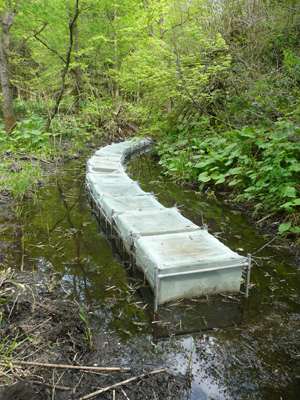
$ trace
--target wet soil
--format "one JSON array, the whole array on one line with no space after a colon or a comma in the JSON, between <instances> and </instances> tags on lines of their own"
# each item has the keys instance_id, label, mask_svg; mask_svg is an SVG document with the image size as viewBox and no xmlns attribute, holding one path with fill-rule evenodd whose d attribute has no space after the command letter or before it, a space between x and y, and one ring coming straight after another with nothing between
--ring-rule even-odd
<instances>
[{"instance_id":1,"label":"wet soil","mask_svg":"<svg viewBox=\"0 0 300 400\"><path fill-rule=\"evenodd\" d=\"M2 275L0 283L2 321L0 335L1 350L0 365L0 399L5 400L22 399L26 400L49 399L80 399L103 388L102 394L89 396L91 398L112 399L112 392L115 399L185 399L190 384L189 377L179 374L175 375L167 372L160 359L152 358L152 369L129 364L124 361L127 355L121 345L119 336L109 332L100 332L90 331L86 322L81 318L78 303L68 300L69 294L48 277L25 272L18 273L6 271ZM93 370L93 367L115 368L120 370L115 372ZM89 370L71 368L82 366L89 367ZM65 365L60 369L58 365Z\"/></svg>"}]
</instances>

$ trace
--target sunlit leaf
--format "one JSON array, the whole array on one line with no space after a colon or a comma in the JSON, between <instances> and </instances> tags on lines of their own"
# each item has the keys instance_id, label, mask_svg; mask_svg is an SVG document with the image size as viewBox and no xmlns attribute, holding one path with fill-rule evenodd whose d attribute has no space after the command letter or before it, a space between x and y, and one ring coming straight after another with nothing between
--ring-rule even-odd
<instances>
[{"instance_id":1,"label":"sunlit leaf","mask_svg":"<svg viewBox=\"0 0 300 400\"><path fill-rule=\"evenodd\" d=\"M289 230L290 226L291 228L291 222L286 222L288 223L283 223L279 226L278 230L279 234L283 235L283 233L284 235L286 231Z\"/></svg>"},{"instance_id":2,"label":"sunlit leaf","mask_svg":"<svg viewBox=\"0 0 300 400\"><path fill-rule=\"evenodd\" d=\"M297 227L290 228L290 230L292 233L299 234L300 232L300 226L295 226Z\"/></svg>"},{"instance_id":3,"label":"sunlit leaf","mask_svg":"<svg viewBox=\"0 0 300 400\"><path fill-rule=\"evenodd\" d=\"M282 192L282 196L285 197L289 197L293 198L297 196L297 192L295 188L290 186L286 186L283 190Z\"/></svg>"},{"instance_id":4,"label":"sunlit leaf","mask_svg":"<svg viewBox=\"0 0 300 400\"><path fill-rule=\"evenodd\" d=\"M199 180L205 183L206 182L210 181L211 180L211 176L209 176L207 172L202 172L204 173L201 173L198 177Z\"/></svg>"}]
</instances>

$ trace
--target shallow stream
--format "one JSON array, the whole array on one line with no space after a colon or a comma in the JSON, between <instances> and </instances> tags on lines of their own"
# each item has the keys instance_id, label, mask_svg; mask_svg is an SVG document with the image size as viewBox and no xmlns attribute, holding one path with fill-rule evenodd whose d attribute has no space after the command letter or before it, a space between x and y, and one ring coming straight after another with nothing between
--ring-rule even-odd
<instances>
[{"instance_id":1,"label":"shallow stream","mask_svg":"<svg viewBox=\"0 0 300 400\"><path fill-rule=\"evenodd\" d=\"M161 203L168 207L177 206L185 216L198 225L207 224L211 233L233 250L244 255L250 252L253 256L250 296L246 304L242 296L217 296L174 302L162 307L159 324L151 323L149 307L138 292L139 284L130 280L125 268L103 233L99 233L97 224L91 215L85 192L85 158L73 161L61 168L46 187L41 188L33 198L15 209L18 219L17 228L5 231L6 240L13 242L10 252L10 264L17 268L38 271L54 276L71 296L85 307L94 330L109 332L119 335L127 363L139 363L145 366L151 366L153 356L171 371L191 375L191 393L186 397L191 400L228 399L296 400L300 397L300 351L299 341L300 335L299 266L295 257L287 246L263 234L240 210L227 201L226 196L216 196L212 190L202 194L172 183L162 176L159 169L148 154L131 161L127 168L131 178L139 181L143 190L154 192Z\"/></svg>"}]
</instances>

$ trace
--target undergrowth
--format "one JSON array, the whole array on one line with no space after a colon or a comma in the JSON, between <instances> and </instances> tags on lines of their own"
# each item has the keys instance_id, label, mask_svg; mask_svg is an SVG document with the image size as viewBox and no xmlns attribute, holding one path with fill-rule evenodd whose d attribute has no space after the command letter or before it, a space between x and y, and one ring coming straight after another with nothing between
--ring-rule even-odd
<instances>
[{"instance_id":1,"label":"undergrowth","mask_svg":"<svg viewBox=\"0 0 300 400\"><path fill-rule=\"evenodd\" d=\"M189 123L185 121L175 130L162 140L158 141L157 150L164 173L172 176L176 179L180 179L198 182L200 190L204 190L210 185L221 185L231 189L237 200L250 200L255 206L253 212L254 217L266 219L271 216L276 216L280 222L278 232L283 235L287 233L296 235L300 235L300 145L298 139L300 135L300 128L294 123L279 119L275 124L272 131L254 126L250 127L245 127L239 130L224 130L220 133L213 132L210 127L208 118L203 118L199 122Z\"/></svg>"},{"instance_id":2,"label":"undergrowth","mask_svg":"<svg viewBox=\"0 0 300 400\"><path fill-rule=\"evenodd\" d=\"M47 168L43 168L48 164L54 164L58 160L70 156L86 148L86 145L93 139L95 134L92 130L92 126L79 117L73 116L56 117L51 124L51 131L47 133L45 129L46 123L46 117L40 104L39 114L30 107L26 110L26 102L18 100L17 105L23 109L23 119L19 121L12 133L7 134L2 123L0 126L0 190L9 192L13 194L14 198L19 199L29 194L38 182L42 182L47 174L44 173Z\"/></svg>"}]
</instances>

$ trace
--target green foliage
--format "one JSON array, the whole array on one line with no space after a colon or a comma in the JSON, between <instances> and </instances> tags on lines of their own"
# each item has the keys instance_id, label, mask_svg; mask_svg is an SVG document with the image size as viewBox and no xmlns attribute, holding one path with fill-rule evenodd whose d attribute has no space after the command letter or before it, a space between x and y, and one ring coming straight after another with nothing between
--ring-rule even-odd
<instances>
[{"instance_id":1,"label":"green foliage","mask_svg":"<svg viewBox=\"0 0 300 400\"><path fill-rule=\"evenodd\" d=\"M200 191L209 185L223 185L231 188L236 194L238 200L246 199L255 203L254 215L263 215L267 212L277 212L289 214L292 221L280 226L279 233L289 231L293 233L299 233L300 190L300 149L299 142L293 139L300 136L300 127L282 119L276 123L272 132L266 132L263 128L251 127L245 127L241 130L226 131L217 136L214 132L208 131L207 120L190 125L184 120L184 128L180 124L177 133L171 132L165 140L158 142L158 152L164 173L180 179L199 181Z\"/></svg>"},{"instance_id":2,"label":"green foliage","mask_svg":"<svg viewBox=\"0 0 300 400\"><path fill-rule=\"evenodd\" d=\"M0 342L0 351L1 357L4 363L7 363L8 367L10 365L9 364L12 360L18 350L19 347L22 346L25 341L29 340L29 338L26 338L22 340L18 340L18 332L15 337L12 339L8 337L3 338ZM0 317L0 321L1 323L1 319Z\"/></svg>"},{"instance_id":3,"label":"green foliage","mask_svg":"<svg viewBox=\"0 0 300 400\"><path fill-rule=\"evenodd\" d=\"M20 153L28 153L48 159L58 154L61 149L79 149L94 138L94 132L102 126L108 127L107 132L115 132L119 126L134 126L137 132L161 138L158 149L164 173L183 179L199 182L201 190L210 185L224 185L240 198L254 203L257 216L276 212L283 218L278 232L299 234L299 138L300 112L299 5L289 0L283 4L270 0L238 2L231 0L224 2L204 1L192 2L168 0L142 2L138 0L121 0L115 3L105 0L98 2L87 0L80 2L81 9L74 31L74 40L68 73L64 82L64 97L49 132L45 132L45 121L55 103L70 42L69 22L74 14L74 2L58 0L54 2L37 0L33 2L18 2L19 11L11 31L11 51L10 62L12 81L19 98L14 101L15 112L19 121L13 133L8 136L1 127L0 150L18 160ZM34 168L22 166L21 172L6 172L8 164L2 163L0 171L5 173L0 185L5 184L18 196L35 181Z\"/></svg>"},{"instance_id":4,"label":"green foliage","mask_svg":"<svg viewBox=\"0 0 300 400\"><path fill-rule=\"evenodd\" d=\"M51 143L55 144L55 142L59 137L60 142L63 140L73 142L73 145L80 148L87 144L94 136L92 130L92 126L89 122L85 122L85 121L82 117L69 116L71 117L55 118L51 126L52 130L53 142Z\"/></svg>"},{"instance_id":5,"label":"green foliage","mask_svg":"<svg viewBox=\"0 0 300 400\"><path fill-rule=\"evenodd\" d=\"M87 319L84 311L82 307L80 305L80 310L79 315L80 317L83 321L85 325L85 329L86 333L85 339L88 341L90 349L91 351L95 350L93 348L93 342L92 333L90 327L89 327Z\"/></svg>"},{"instance_id":6,"label":"green foliage","mask_svg":"<svg viewBox=\"0 0 300 400\"><path fill-rule=\"evenodd\" d=\"M44 119L35 114L31 114L25 119L20 121L17 127L14 131L13 135L13 139L18 145L20 152L29 151L35 149L45 148L49 143L49 138L52 134L45 131L45 126Z\"/></svg>"},{"instance_id":7,"label":"green foliage","mask_svg":"<svg viewBox=\"0 0 300 400\"><path fill-rule=\"evenodd\" d=\"M166 27L166 31L171 31L163 39L156 36L148 38L139 44L139 51L130 53L123 62L118 77L123 92L137 93L139 107L143 106L147 110L146 117L140 122L150 127L153 134L161 134L166 126L166 121L173 115L175 110L188 107L198 111L198 107L206 108L217 96L217 91L212 88L215 82L227 73L230 63L230 58L227 53L227 46L220 35L213 39L208 38L200 24L192 19L183 31L179 23L177 28L169 28L169 25L177 26L179 15L171 15Z\"/></svg>"},{"instance_id":8,"label":"green foliage","mask_svg":"<svg viewBox=\"0 0 300 400\"><path fill-rule=\"evenodd\" d=\"M52 143L58 133L54 132L45 132L45 118L33 112L27 110L25 118L18 122L16 127L12 133L6 134L3 128L1 129L0 150L2 152L10 153L15 151L32 153L41 151L45 154L52 152ZM25 109L24 101L22 105Z\"/></svg>"},{"instance_id":9,"label":"green foliage","mask_svg":"<svg viewBox=\"0 0 300 400\"><path fill-rule=\"evenodd\" d=\"M274 122L280 119L285 118L296 124L300 122L300 61L296 54L289 50L285 50L282 70L274 72L252 83L252 87L238 95L227 96L226 110L225 114L234 126L241 126L246 124L255 125L259 124L267 128L272 128Z\"/></svg>"},{"instance_id":10,"label":"green foliage","mask_svg":"<svg viewBox=\"0 0 300 400\"><path fill-rule=\"evenodd\" d=\"M47 113L47 103L43 101L38 101L34 99L30 99L26 101L22 99L18 98L14 100L13 108L15 113L19 118L20 119L28 117L28 115L31 115L36 114L44 118Z\"/></svg>"},{"instance_id":11,"label":"green foliage","mask_svg":"<svg viewBox=\"0 0 300 400\"><path fill-rule=\"evenodd\" d=\"M18 107L22 108L22 113L25 117L19 121L13 133L7 134L2 124L0 126L0 154L5 155L4 161L0 165L0 171L1 177L0 184L0 188L10 191L15 198L19 199L32 192L32 189L40 182L45 181L45 176L40 160L44 163L50 162L55 158L66 155L66 151L71 153L85 148L87 143L93 139L95 135L89 122L86 122L84 118L72 116L64 117L57 117L53 122L50 133L45 131L45 125L46 121L43 113L37 113L38 109L42 112L45 108L45 103L38 104L31 101L27 103L23 100L18 100L16 103ZM13 162L18 162L18 168L9 168ZM35 107L36 112L32 112L32 107Z\"/></svg>"},{"instance_id":12,"label":"green foliage","mask_svg":"<svg viewBox=\"0 0 300 400\"><path fill-rule=\"evenodd\" d=\"M8 169L13 159L8 159L8 161L4 163L0 164L0 174L2 178L0 182L0 188L11 192L16 199L20 199L24 196L29 194L29 193L35 186L39 182L44 181L43 173L40 166L39 162L32 164L32 162L20 162L19 164L20 170L17 171ZM15 157L13 158L17 161Z\"/></svg>"}]
</instances>

